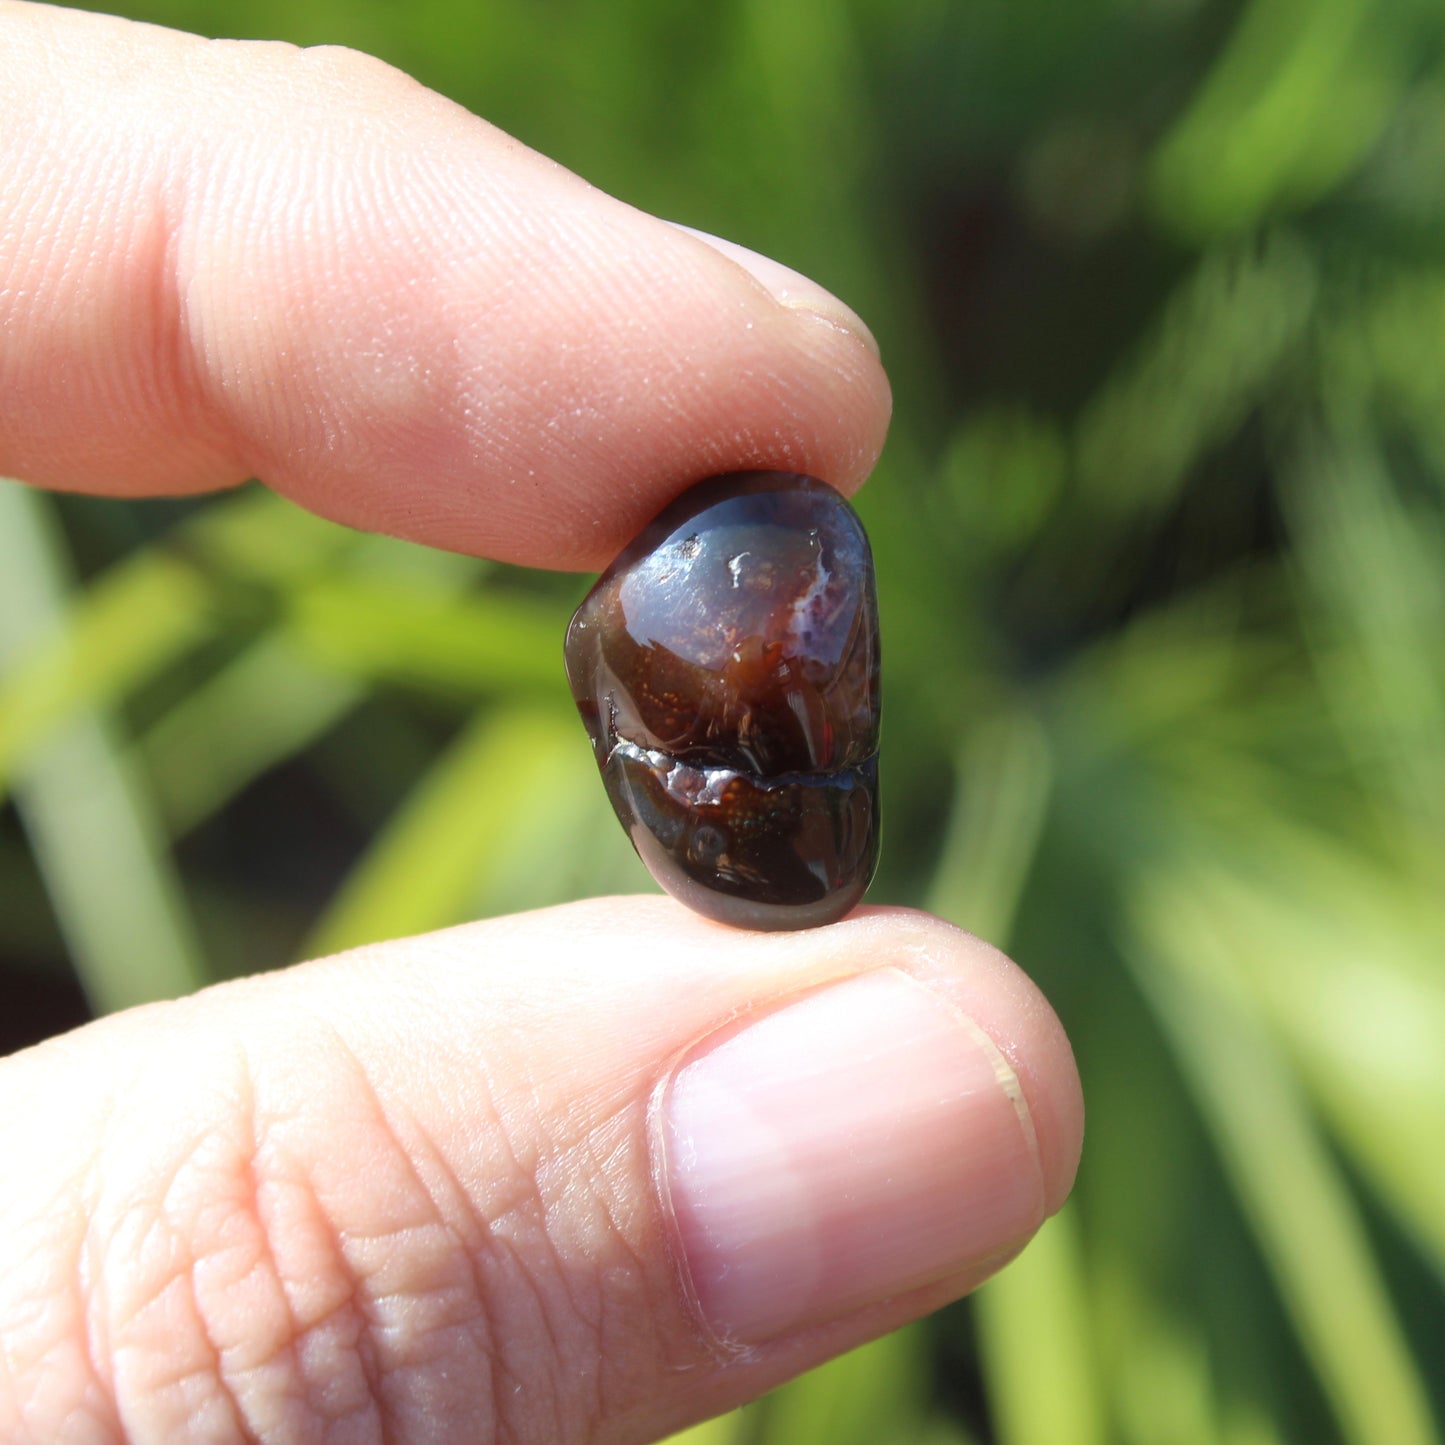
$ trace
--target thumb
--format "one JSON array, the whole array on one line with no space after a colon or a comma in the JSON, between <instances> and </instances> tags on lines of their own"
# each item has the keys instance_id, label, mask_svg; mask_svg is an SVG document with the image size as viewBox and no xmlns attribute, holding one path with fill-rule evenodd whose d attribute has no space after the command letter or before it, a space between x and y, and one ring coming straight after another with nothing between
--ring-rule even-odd
<instances>
[{"instance_id":1,"label":"thumb","mask_svg":"<svg viewBox=\"0 0 1445 1445\"><path fill-rule=\"evenodd\" d=\"M612 899L525 915L378 947L121 1015L7 1061L0 1068L0 1226L8 1243L0 1267L0 1435L7 1439L352 1439L642 1442L745 1401L810 1365L965 1293L1019 1249L1070 1188L1082 1117L1072 1058L1055 1018L1019 971L983 943L923 915L877 909L801 935L749 935L718 927L659 899Z\"/></svg>"}]
</instances>

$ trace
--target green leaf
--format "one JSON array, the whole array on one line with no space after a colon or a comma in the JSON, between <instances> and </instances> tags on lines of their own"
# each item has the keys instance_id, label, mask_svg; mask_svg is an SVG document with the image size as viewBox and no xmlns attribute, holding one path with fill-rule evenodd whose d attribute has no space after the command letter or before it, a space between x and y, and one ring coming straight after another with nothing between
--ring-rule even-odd
<instances>
[{"instance_id":1,"label":"green leaf","mask_svg":"<svg viewBox=\"0 0 1445 1445\"><path fill-rule=\"evenodd\" d=\"M1260 825L1251 854L1192 875L1190 886L1198 907L1225 921L1213 930L1227 938L1232 966L1227 976L1289 1050L1305 1085L1361 1175L1373 1185L1445 1280L1445 1172L1439 1165L1439 1142L1445 1138L1445 999L1445 921L1432 885L1445 875L1445 846L1432 836L1418 870L1385 864L1337 840L1324 839L1277 820Z\"/></svg>"},{"instance_id":2,"label":"green leaf","mask_svg":"<svg viewBox=\"0 0 1445 1445\"><path fill-rule=\"evenodd\" d=\"M284 588L308 577L358 546L374 545L357 532L312 514L254 483L231 496L213 502L160 544L200 558L210 570L266 588Z\"/></svg>"},{"instance_id":3,"label":"green leaf","mask_svg":"<svg viewBox=\"0 0 1445 1445\"><path fill-rule=\"evenodd\" d=\"M152 778L158 802L172 837L180 837L210 817L253 780L318 739L366 695L362 684L315 667L284 629L265 634L215 675L191 689L140 739L139 752Z\"/></svg>"},{"instance_id":4,"label":"green leaf","mask_svg":"<svg viewBox=\"0 0 1445 1445\"><path fill-rule=\"evenodd\" d=\"M1392 809L1436 831L1445 828L1445 637L1445 515L1438 506L1405 506L1373 439L1363 429L1345 425L1330 436L1304 435L1289 471L1289 514L1298 540L1296 576L1308 595L1304 613L1324 689L1353 760L1387 797Z\"/></svg>"},{"instance_id":5,"label":"green leaf","mask_svg":"<svg viewBox=\"0 0 1445 1445\"><path fill-rule=\"evenodd\" d=\"M318 647L315 637L302 636L293 618L284 614L278 624L211 676L195 684L143 736L138 747L153 776L157 793L173 835L179 836L211 816L254 779L314 743L367 696L366 676L349 667L341 675L315 654L338 651L329 632ZM385 609L401 594L428 614L419 624L450 608L486 565L475 559L439 553L384 538L368 538L339 553L310 558L294 578L282 578L293 585L292 596L368 594ZM349 637L358 619L353 613L342 624ZM425 652L429 638L414 638L414 652Z\"/></svg>"},{"instance_id":6,"label":"green leaf","mask_svg":"<svg viewBox=\"0 0 1445 1445\"><path fill-rule=\"evenodd\" d=\"M67 665L59 673L28 673L27 685L6 696L44 700L15 704L37 729L12 779L15 797L61 929L93 1009L100 1013L189 992L205 981L206 969L141 776L127 764L107 715L95 704L105 689L93 689ZM0 664L17 655L65 657L64 645L47 640L63 633L70 607L67 558L46 497L15 484L0 482ZM98 667L104 662L97 650L102 636L123 649L128 636L116 620L138 615L152 619L149 640L178 637L152 609L157 597L174 596L174 590L152 578L102 605L85 650Z\"/></svg>"},{"instance_id":7,"label":"green leaf","mask_svg":"<svg viewBox=\"0 0 1445 1445\"><path fill-rule=\"evenodd\" d=\"M955 429L939 468L962 545L988 556L1010 555L1031 542L1056 505L1067 474L1067 449L1056 425L1023 409L997 406L978 410Z\"/></svg>"},{"instance_id":8,"label":"green leaf","mask_svg":"<svg viewBox=\"0 0 1445 1445\"><path fill-rule=\"evenodd\" d=\"M955 789L942 851L928 895L928 908L1001 945L1007 940L1044 826L1052 773L1049 741L1038 721L1021 708L1001 709L974 725L956 760Z\"/></svg>"},{"instance_id":9,"label":"green leaf","mask_svg":"<svg viewBox=\"0 0 1445 1445\"><path fill-rule=\"evenodd\" d=\"M1000 1445L1105 1445L1110 1440L1091 1339L1093 1330L1076 1220L1068 1206L1046 1223L1021 1256L979 1290L973 1300L985 1378Z\"/></svg>"},{"instance_id":10,"label":"green leaf","mask_svg":"<svg viewBox=\"0 0 1445 1445\"><path fill-rule=\"evenodd\" d=\"M113 706L162 674L228 625L226 600L238 582L264 588L294 586L360 543L357 535L305 513L269 493L255 489L213 505L160 541L136 552L103 574L66 606L63 624L53 625L42 637L31 628L13 644L6 677L0 683L0 794L9 773L45 735L87 709ZM10 620L19 630L29 602L16 598Z\"/></svg>"},{"instance_id":11,"label":"green leaf","mask_svg":"<svg viewBox=\"0 0 1445 1445\"><path fill-rule=\"evenodd\" d=\"M1301 206L1328 193L1363 159L1385 125L1406 81L1407 41L1399 6L1371 0L1250 0L1224 52L1187 109L1161 143L1152 161L1151 196L1157 213L1176 230L1194 239L1237 232L1280 210Z\"/></svg>"},{"instance_id":12,"label":"green leaf","mask_svg":"<svg viewBox=\"0 0 1445 1445\"><path fill-rule=\"evenodd\" d=\"M291 598L288 623L297 646L322 665L341 674L371 680L387 680L469 695L503 689L546 693L561 699L566 695L560 648L566 618L559 608L486 590L463 597L431 585L333 575L296 590Z\"/></svg>"},{"instance_id":13,"label":"green leaf","mask_svg":"<svg viewBox=\"0 0 1445 1445\"><path fill-rule=\"evenodd\" d=\"M194 566L176 557L150 550L120 564L72 605L59 601L62 612L41 641L35 634L12 635L11 655L15 659L0 684L0 793L6 780L52 732L89 710L111 706L189 652L215 629L211 588ZM26 611L40 605L36 594L9 599L12 626L19 626Z\"/></svg>"},{"instance_id":14,"label":"green leaf","mask_svg":"<svg viewBox=\"0 0 1445 1445\"><path fill-rule=\"evenodd\" d=\"M922 1423L923 1385L926 1367L926 1336L917 1325L883 1337L813 1370L767 1397L757 1445L913 1445Z\"/></svg>"},{"instance_id":15,"label":"green leaf","mask_svg":"<svg viewBox=\"0 0 1445 1445\"><path fill-rule=\"evenodd\" d=\"M1316 267L1300 242L1276 235L1265 244L1210 254L1171 296L1146 337L1082 413L1075 438L1077 505L1088 510L1092 524L1138 514L1147 517L1166 507L1178 493L1190 468L1211 448L1228 439L1280 379L1311 318L1317 295Z\"/></svg>"},{"instance_id":16,"label":"green leaf","mask_svg":"<svg viewBox=\"0 0 1445 1445\"><path fill-rule=\"evenodd\" d=\"M1306 1099L1278 1045L1239 989L1228 986L1236 966L1235 940L1217 913L1204 904L1194 876L1161 871L1135 888L1136 940L1129 953L1135 975L1169 1036L1303 1346L1347 1440L1356 1445L1438 1445L1425 1392L1354 1201L1318 1133Z\"/></svg>"},{"instance_id":17,"label":"green leaf","mask_svg":"<svg viewBox=\"0 0 1445 1445\"><path fill-rule=\"evenodd\" d=\"M714 1418L668 1438L662 1445L751 1445L751 1433L749 1429L748 1411L735 1411Z\"/></svg>"},{"instance_id":18,"label":"green leaf","mask_svg":"<svg viewBox=\"0 0 1445 1445\"><path fill-rule=\"evenodd\" d=\"M391 937L420 933L464 920L468 900L484 883L487 873L507 857L515 820L538 806L550 780L573 769L579 756L591 767L589 752L573 721L557 711L516 704L483 711L432 767L348 878L306 946L307 955L325 954Z\"/></svg>"}]
</instances>

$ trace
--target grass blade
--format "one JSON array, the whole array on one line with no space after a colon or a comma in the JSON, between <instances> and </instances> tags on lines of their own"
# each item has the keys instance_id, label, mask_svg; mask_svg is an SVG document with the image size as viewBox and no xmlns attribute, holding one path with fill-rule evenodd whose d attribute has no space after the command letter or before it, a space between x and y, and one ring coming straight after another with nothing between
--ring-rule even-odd
<instances>
[{"instance_id":1,"label":"grass blade","mask_svg":"<svg viewBox=\"0 0 1445 1445\"><path fill-rule=\"evenodd\" d=\"M766 1399L758 1445L912 1445L921 1426L927 1344L919 1326L892 1333L819 1367L780 1389Z\"/></svg>"},{"instance_id":2,"label":"grass blade","mask_svg":"<svg viewBox=\"0 0 1445 1445\"><path fill-rule=\"evenodd\" d=\"M289 621L298 645L319 663L344 675L399 681L469 695L501 688L524 689L565 696L560 655L565 616L557 607L481 590L460 598L445 589L341 575L321 579L293 595Z\"/></svg>"},{"instance_id":3,"label":"grass blade","mask_svg":"<svg viewBox=\"0 0 1445 1445\"><path fill-rule=\"evenodd\" d=\"M201 574L185 560L150 550L117 567L73 607L64 591L50 593L56 609L48 615L51 625L43 642L20 622L26 604L10 594L22 587L17 574L7 592L7 641L10 664L0 689L0 788L38 745L85 711L110 705L177 660L214 630L210 589ZM29 508L7 499L6 516L16 516Z\"/></svg>"},{"instance_id":4,"label":"grass blade","mask_svg":"<svg viewBox=\"0 0 1445 1445\"><path fill-rule=\"evenodd\" d=\"M748 1426L749 1412L735 1411L701 1423L667 1439L662 1445L751 1445L751 1432Z\"/></svg>"},{"instance_id":5,"label":"grass blade","mask_svg":"<svg viewBox=\"0 0 1445 1445\"><path fill-rule=\"evenodd\" d=\"M13 782L17 803L68 946L92 1006L100 1013L191 991L205 981L205 968L151 804L136 772L126 764L110 723L97 708L73 701L65 725L48 727L44 742L32 742ZM24 487L0 485L0 663L61 631L69 610L69 584L60 537L50 518L48 500Z\"/></svg>"},{"instance_id":6,"label":"grass blade","mask_svg":"<svg viewBox=\"0 0 1445 1445\"><path fill-rule=\"evenodd\" d=\"M1078 1233L1072 1213L1067 1209L1047 1222L1021 1256L975 1294L974 1305L988 1395L1001 1445L1103 1445L1109 1440L1091 1341L1092 1329Z\"/></svg>"},{"instance_id":7,"label":"grass blade","mask_svg":"<svg viewBox=\"0 0 1445 1445\"><path fill-rule=\"evenodd\" d=\"M1005 942L1030 871L1046 816L1052 770L1048 738L1036 720L1020 708L991 717L972 730L958 756L954 797L942 852L928 896L927 907L999 945Z\"/></svg>"},{"instance_id":8,"label":"grass blade","mask_svg":"<svg viewBox=\"0 0 1445 1445\"><path fill-rule=\"evenodd\" d=\"M1134 972L1170 1039L1302 1343L1347 1440L1357 1445L1439 1445L1424 1390L1353 1200L1315 1127L1305 1100L1275 1042L1237 993L1222 983L1235 965L1228 941L1188 880L1160 878L1137 893L1137 944L1132 951Z\"/></svg>"},{"instance_id":9,"label":"grass blade","mask_svg":"<svg viewBox=\"0 0 1445 1445\"><path fill-rule=\"evenodd\" d=\"M482 713L430 770L352 874L305 947L309 955L325 954L385 938L423 932L460 921L488 871L507 856L514 818L537 806L536 799L549 780L578 756L591 767L587 748L579 740L575 723L560 712L520 704Z\"/></svg>"},{"instance_id":10,"label":"grass blade","mask_svg":"<svg viewBox=\"0 0 1445 1445\"><path fill-rule=\"evenodd\" d=\"M283 629L264 636L209 680L191 691L144 735L137 747L155 785L157 800L172 837L177 839L207 819L252 781L319 738L365 696L363 684L316 669L298 651L289 635Z\"/></svg>"}]
</instances>

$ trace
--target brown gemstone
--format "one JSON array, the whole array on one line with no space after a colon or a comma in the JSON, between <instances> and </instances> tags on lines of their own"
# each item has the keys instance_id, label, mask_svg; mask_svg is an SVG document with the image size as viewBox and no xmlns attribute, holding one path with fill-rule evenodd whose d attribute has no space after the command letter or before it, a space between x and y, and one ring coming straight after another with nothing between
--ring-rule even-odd
<instances>
[{"instance_id":1,"label":"brown gemstone","mask_svg":"<svg viewBox=\"0 0 1445 1445\"><path fill-rule=\"evenodd\" d=\"M848 912L866 891L877 857L878 637L874 573L866 534L848 503L823 481L795 474L756 471L712 478L691 488L650 523L604 573L572 618L565 647L568 677L614 808L646 865L664 888L698 911L735 926L762 929L805 928L832 921Z\"/></svg>"}]
</instances>

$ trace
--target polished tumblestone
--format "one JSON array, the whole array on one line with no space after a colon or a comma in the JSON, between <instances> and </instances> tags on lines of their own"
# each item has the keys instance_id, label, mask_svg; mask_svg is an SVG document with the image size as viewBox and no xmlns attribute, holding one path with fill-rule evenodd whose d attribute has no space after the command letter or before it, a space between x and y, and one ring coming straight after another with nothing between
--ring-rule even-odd
<instances>
[{"instance_id":1,"label":"polished tumblestone","mask_svg":"<svg viewBox=\"0 0 1445 1445\"><path fill-rule=\"evenodd\" d=\"M729 924L753 929L804 929L841 918L861 899L875 868L878 844L879 647L873 566L866 534L848 503L826 483L798 474L752 471L713 478L695 485L651 522L604 573L573 616L565 645L568 677L614 808L644 862L661 885L693 909Z\"/></svg>"}]
</instances>

